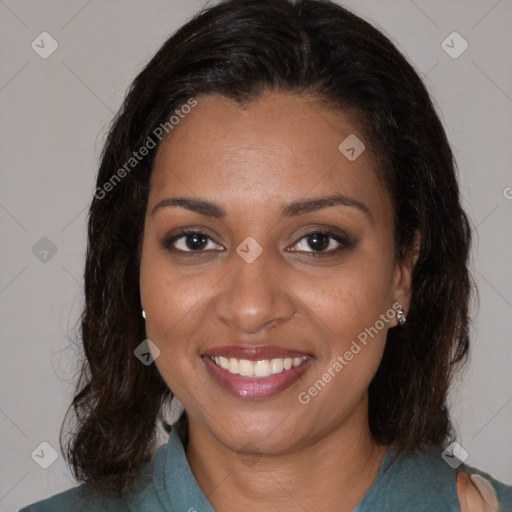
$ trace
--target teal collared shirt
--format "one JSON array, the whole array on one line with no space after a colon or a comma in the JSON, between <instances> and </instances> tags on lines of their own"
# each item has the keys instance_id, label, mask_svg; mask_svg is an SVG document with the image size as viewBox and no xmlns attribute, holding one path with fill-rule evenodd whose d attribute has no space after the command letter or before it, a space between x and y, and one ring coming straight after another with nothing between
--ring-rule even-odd
<instances>
[{"instance_id":1,"label":"teal collared shirt","mask_svg":"<svg viewBox=\"0 0 512 512\"><path fill-rule=\"evenodd\" d=\"M143 467L134 487L123 501L118 497L108 497L92 495L87 485L82 485L21 509L21 512L124 512L175 512L215 512L213 508L199 487L192 473L185 454L184 448L178 433L177 429L173 428L168 441L156 450L151 460Z\"/></svg>"},{"instance_id":2,"label":"teal collared shirt","mask_svg":"<svg viewBox=\"0 0 512 512\"><path fill-rule=\"evenodd\" d=\"M26 507L21 512L157 512L215 512L193 476L177 429L173 429L167 443L158 448L150 461L143 468L134 487L124 500L114 497L103 497L92 495L87 485L82 485ZM387 449L373 483L352 512L460 512L456 488L456 473L461 470L470 474L475 473L484 477L492 484L501 507L500 512L512 512L512 487L499 482L486 473L465 465L453 470L441 457L442 448L431 447L421 452L403 456L392 464L392 449Z\"/></svg>"}]
</instances>

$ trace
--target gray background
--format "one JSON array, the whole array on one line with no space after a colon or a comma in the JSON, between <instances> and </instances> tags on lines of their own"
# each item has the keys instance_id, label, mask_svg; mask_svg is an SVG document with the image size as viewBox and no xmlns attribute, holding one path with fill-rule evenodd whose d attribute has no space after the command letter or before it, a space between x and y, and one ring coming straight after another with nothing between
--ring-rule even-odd
<instances>
[{"instance_id":1,"label":"gray background","mask_svg":"<svg viewBox=\"0 0 512 512\"><path fill-rule=\"evenodd\" d=\"M72 342L83 301L82 277L86 244L86 210L93 194L99 154L109 122L120 105L127 87L145 62L176 29L205 3L201 1L169 0L134 1L64 0L45 1L0 0L1 31L0 122L2 182L0 199L1 247L0 299L2 352L0 378L0 416L1 438L0 509L7 512L75 485L61 456L47 469L40 468L30 455L45 440L58 451L58 432L66 409L71 400L76 366L76 349ZM424 79L437 104L458 161L464 203L477 234L471 267L480 291L481 307L475 316L471 364L451 395L451 408L458 430L458 440L470 455L467 462L512 485L512 385L512 345L509 335L512 303L512 239L510 229L512 202L511 148L512 116L512 72L510 63L512 0L434 0L366 0L343 3L384 31L407 56ZM30 46L43 31L48 31L60 46L48 59L42 59ZM440 45L455 30L470 44L467 50L455 60ZM42 238L47 236L58 252L40 252L50 243ZM461 42L447 40L456 52Z\"/></svg>"}]
</instances>

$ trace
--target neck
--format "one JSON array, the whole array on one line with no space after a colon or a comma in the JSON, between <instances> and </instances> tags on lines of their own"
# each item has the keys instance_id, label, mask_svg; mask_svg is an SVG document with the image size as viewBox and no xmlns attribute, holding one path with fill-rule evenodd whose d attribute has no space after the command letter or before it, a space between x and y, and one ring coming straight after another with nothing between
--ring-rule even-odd
<instances>
[{"instance_id":1,"label":"neck","mask_svg":"<svg viewBox=\"0 0 512 512\"><path fill-rule=\"evenodd\" d=\"M200 487L214 508L223 512L253 511L283 512L303 510L350 512L372 485L387 447L376 442L373 438L366 420L352 425L343 424L319 437L314 441L284 454L263 456L237 453L220 443L214 435L202 425L196 425L192 420L189 426L189 441L186 452L191 469Z\"/></svg>"}]
</instances>

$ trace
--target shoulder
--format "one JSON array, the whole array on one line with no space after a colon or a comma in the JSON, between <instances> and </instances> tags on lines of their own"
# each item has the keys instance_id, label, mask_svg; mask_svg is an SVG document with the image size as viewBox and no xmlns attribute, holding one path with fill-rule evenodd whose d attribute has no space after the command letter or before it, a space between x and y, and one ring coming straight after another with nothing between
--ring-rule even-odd
<instances>
[{"instance_id":1,"label":"shoulder","mask_svg":"<svg viewBox=\"0 0 512 512\"><path fill-rule=\"evenodd\" d=\"M458 491L458 474L476 475L471 479L485 478L492 487L500 507L498 512L512 512L512 487L494 479L489 475L472 467L463 464L453 467L442 458L443 448L438 446L429 446L412 453L406 453L394 459L395 453L391 447L384 458L378 485L374 492L369 494L371 498L362 510L379 510L383 512L399 510L403 512L429 512L433 510L447 512L461 512ZM480 509L468 509L467 512L475 512ZM482 512L491 512L492 509L482 509Z\"/></svg>"},{"instance_id":2,"label":"shoulder","mask_svg":"<svg viewBox=\"0 0 512 512\"><path fill-rule=\"evenodd\" d=\"M439 488L449 493L453 502L456 498L456 504L464 512L512 512L512 486L493 478L490 474L464 463L451 465L443 458L443 447L431 446L417 456L423 462L422 466L433 482L437 482ZM448 480L449 486L441 486L441 480Z\"/></svg>"},{"instance_id":3,"label":"shoulder","mask_svg":"<svg viewBox=\"0 0 512 512\"><path fill-rule=\"evenodd\" d=\"M63 511L83 512L88 511L92 512L117 511L128 511L127 504L123 504L123 500L117 498L96 495L92 493L87 485L83 485L68 490L32 504L20 510L20 512L58 512Z\"/></svg>"},{"instance_id":4,"label":"shoulder","mask_svg":"<svg viewBox=\"0 0 512 512\"><path fill-rule=\"evenodd\" d=\"M87 483L60 493L22 508L19 512L120 512L140 510L139 506L152 507L151 510L158 510L158 499L154 485L155 472L159 472L165 453L165 445L161 445L156 451L151 460L143 466L132 489L123 497L113 493L106 495L93 492Z\"/></svg>"},{"instance_id":5,"label":"shoulder","mask_svg":"<svg viewBox=\"0 0 512 512\"><path fill-rule=\"evenodd\" d=\"M495 479L489 474L470 466L463 465L461 470L457 476L457 490L462 512L512 512L512 486L506 484Z\"/></svg>"}]
</instances>

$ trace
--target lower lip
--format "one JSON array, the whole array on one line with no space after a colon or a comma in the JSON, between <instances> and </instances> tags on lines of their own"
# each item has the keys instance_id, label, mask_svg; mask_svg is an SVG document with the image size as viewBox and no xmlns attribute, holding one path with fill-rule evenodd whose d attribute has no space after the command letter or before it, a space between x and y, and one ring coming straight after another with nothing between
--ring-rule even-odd
<instances>
[{"instance_id":1,"label":"lower lip","mask_svg":"<svg viewBox=\"0 0 512 512\"><path fill-rule=\"evenodd\" d=\"M306 359L301 365L267 377L248 377L233 374L217 365L209 356L203 356L203 360L210 374L222 388L232 395L238 398L249 399L259 399L271 397L283 391L293 385L301 376L313 362L312 358Z\"/></svg>"}]
</instances>

